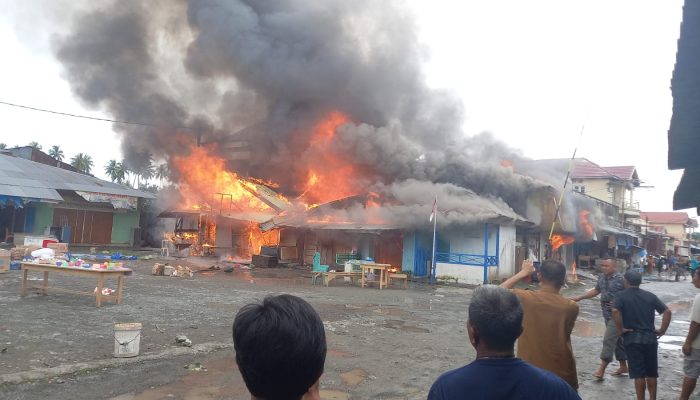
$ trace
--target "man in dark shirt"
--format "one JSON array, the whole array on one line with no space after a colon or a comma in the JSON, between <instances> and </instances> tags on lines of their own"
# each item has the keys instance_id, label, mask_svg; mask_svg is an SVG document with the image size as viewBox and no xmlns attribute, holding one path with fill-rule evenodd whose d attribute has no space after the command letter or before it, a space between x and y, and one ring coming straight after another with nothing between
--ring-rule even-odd
<instances>
[{"instance_id":1,"label":"man in dark shirt","mask_svg":"<svg viewBox=\"0 0 700 400\"><path fill-rule=\"evenodd\" d=\"M578 302L578 301L594 297L600 294L600 299L601 307L606 327L603 340L603 345L600 356L601 362L600 367L592 374L596 379L601 380L604 378L605 371L608 365L613 359L613 353L619 364L619 368L611 374L615 376L621 376L628 373L627 356L621 339L617 333L614 322L612 319L612 305L616 294L624 290L624 280L621 274L617 272L614 259L606 258L601 262L601 269L603 274L599 277L595 288L578 297L571 298L571 300Z\"/></svg>"},{"instance_id":2,"label":"man in dark shirt","mask_svg":"<svg viewBox=\"0 0 700 400\"><path fill-rule=\"evenodd\" d=\"M656 400L658 369L658 345L657 338L664 335L670 323L672 313L654 294L639 288L642 278L640 273L634 270L628 270L625 275L625 284L627 288L616 296L613 308L613 317L618 333L622 336L629 363L629 377L635 380L637 399L644 400L645 391L648 387L651 400ZM660 329L656 329L654 323L654 311L663 315Z\"/></svg>"},{"instance_id":3,"label":"man in dark shirt","mask_svg":"<svg viewBox=\"0 0 700 400\"><path fill-rule=\"evenodd\" d=\"M570 385L552 373L533 366L514 356L514 343L522 331L523 309L516 295L506 289L491 285L485 285L474 290L469 307L467 329L470 342L476 350L476 360L465 366L441 375L432 386L428 396L428 400L477 399L504 400L509 399L522 400L549 399L558 400L581 399Z\"/></svg>"},{"instance_id":4,"label":"man in dark shirt","mask_svg":"<svg viewBox=\"0 0 700 400\"><path fill-rule=\"evenodd\" d=\"M308 302L296 296L283 294L267 297L260 303L251 303L240 309L235 318L232 328L232 332L236 363L253 400L274 399L305 400L319 400L319 379L323 373L327 348L324 326L318 314Z\"/></svg>"}]
</instances>

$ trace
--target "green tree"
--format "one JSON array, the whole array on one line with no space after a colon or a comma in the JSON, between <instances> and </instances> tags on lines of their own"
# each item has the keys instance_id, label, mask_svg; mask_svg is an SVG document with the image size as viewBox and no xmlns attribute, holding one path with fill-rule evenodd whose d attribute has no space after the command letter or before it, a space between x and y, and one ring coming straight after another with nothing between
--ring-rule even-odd
<instances>
[{"instance_id":1,"label":"green tree","mask_svg":"<svg viewBox=\"0 0 700 400\"><path fill-rule=\"evenodd\" d=\"M104 171L109 177L111 181L116 183L121 184L125 181L127 173L126 169L123 162L118 162L115 160L110 160L104 167Z\"/></svg>"},{"instance_id":2,"label":"green tree","mask_svg":"<svg viewBox=\"0 0 700 400\"><path fill-rule=\"evenodd\" d=\"M60 147L61 146L55 145L50 148L48 155L60 162L64 159L64 153Z\"/></svg>"},{"instance_id":3,"label":"green tree","mask_svg":"<svg viewBox=\"0 0 700 400\"><path fill-rule=\"evenodd\" d=\"M115 160L113 159L108 161L108 162L104 167L104 171L113 183L117 180L117 166L119 163Z\"/></svg>"},{"instance_id":4,"label":"green tree","mask_svg":"<svg viewBox=\"0 0 700 400\"><path fill-rule=\"evenodd\" d=\"M128 170L131 175L133 175L133 187L138 188L142 185L141 181L143 178L144 182L143 183L147 185L148 180L152 179L155 174L155 168L154 170L152 155L149 153L145 153L145 157L141 157L136 160L131 162L128 167Z\"/></svg>"},{"instance_id":5,"label":"green tree","mask_svg":"<svg viewBox=\"0 0 700 400\"><path fill-rule=\"evenodd\" d=\"M83 153L79 153L72 158L70 164L77 169L83 173L90 174L91 170L94 165L92 158L88 155Z\"/></svg>"},{"instance_id":6,"label":"green tree","mask_svg":"<svg viewBox=\"0 0 700 400\"><path fill-rule=\"evenodd\" d=\"M28 146L29 146L33 148L38 150L42 150L42 146L37 142L35 141L31 141L33 142L30 142Z\"/></svg>"},{"instance_id":7,"label":"green tree","mask_svg":"<svg viewBox=\"0 0 700 400\"><path fill-rule=\"evenodd\" d=\"M158 165L155 170L155 178L159 180L160 182L160 186L163 187L163 184L164 180L168 180L170 171L169 170L167 163L163 163L163 164Z\"/></svg>"},{"instance_id":8,"label":"green tree","mask_svg":"<svg viewBox=\"0 0 700 400\"><path fill-rule=\"evenodd\" d=\"M0 149L6 149L7 147L8 146L4 143L0 143Z\"/></svg>"}]
</instances>

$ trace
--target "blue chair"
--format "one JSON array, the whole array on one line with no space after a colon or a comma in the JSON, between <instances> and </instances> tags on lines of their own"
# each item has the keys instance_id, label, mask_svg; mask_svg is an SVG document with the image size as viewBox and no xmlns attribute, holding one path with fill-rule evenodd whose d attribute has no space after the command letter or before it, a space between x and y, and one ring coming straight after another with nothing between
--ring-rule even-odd
<instances>
[{"instance_id":1,"label":"blue chair","mask_svg":"<svg viewBox=\"0 0 700 400\"><path fill-rule=\"evenodd\" d=\"M329 265L320 265L320 253L316 251L313 257L312 280L312 285L316 285L317 278L322 277L324 273L329 271Z\"/></svg>"}]
</instances>

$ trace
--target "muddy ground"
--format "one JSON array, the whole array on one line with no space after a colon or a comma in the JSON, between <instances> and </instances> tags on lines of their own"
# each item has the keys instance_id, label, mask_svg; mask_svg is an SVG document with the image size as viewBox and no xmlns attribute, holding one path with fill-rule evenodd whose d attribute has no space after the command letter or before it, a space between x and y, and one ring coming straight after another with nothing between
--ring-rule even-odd
<instances>
[{"instance_id":1,"label":"muddy ground","mask_svg":"<svg viewBox=\"0 0 700 400\"><path fill-rule=\"evenodd\" d=\"M471 292L469 288L411 283L409 289L393 288L383 290L354 287L337 279L331 287L311 286L308 269L272 269L202 271L190 279L150 276L153 259L132 263L136 273L127 279L123 304L107 303L97 310L91 297L52 293L47 296L33 293L24 298L19 297L20 277L18 270L0 276L0 399L246 399L248 395L234 364L230 336L231 323L236 312L242 305L270 294L289 293L303 297L315 306L325 323L329 346L325 375L321 378L322 399L424 399L431 384L443 372L470 362L475 356L465 334L466 310ZM602 382L593 381L591 374L597 366L603 327L598 301L583 301L573 340L581 384L580 393L583 399L633 398L634 389L630 379L609 376ZM678 395L682 377L681 344L688 328L688 309L696 290L689 282L651 281L642 286L656 293L674 310L673 321L660 350L659 399L675 399ZM113 324L123 322L141 322L143 327L139 358L113 359ZM51 279L56 286L91 290L95 285L91 280L57 275ZM592 287L594 282L582 280L582 284L565 289L565 295L578 294ZM196 345L192 348L179 347L174 341L177 334L185 334ZM212 265L209 260L192 259L178 263L202 269ZM206 369L193 370L198 362Z\"/></svg>"}]
</instances>

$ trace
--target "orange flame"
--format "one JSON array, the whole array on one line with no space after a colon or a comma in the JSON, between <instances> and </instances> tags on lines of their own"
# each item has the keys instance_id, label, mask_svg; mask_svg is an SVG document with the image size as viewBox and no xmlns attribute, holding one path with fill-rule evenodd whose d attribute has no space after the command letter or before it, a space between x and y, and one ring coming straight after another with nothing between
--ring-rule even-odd
<instances>
[{"instance_id":1,"label":"orange flame","mask_svg":"<svg viewBox=\"0 0 700 400\"><path fill-rule=\"evenodd\" d=\"M302 183L301 187L303 194L299 197L309 204L321 204L351 196L356 194L360 191L362 178L364 175L363 171L346 158L344 154L340 154L332 147L338 127L350 122L348 117L337 111L333 111L314 126L308 148L306 152L308 166L301 179Z\"/></svg>"},{"instance_id":2,"label":"orange flame","mask_svg":"<svg viewBox=\"0 0 700 400\"><path fill-rule=\"evenodd\" d=\"M262 246L275 246L279 244L279 237L277 231L262 232L257 223L249 222L245 230L248 236L249 252L251 254L245 254L246 256L250 256L254 254L260 254Z\"/></svg>"},{"instance_id":3,"label":"orange flame","mask_svg":"<svg viewBox=\"0 0 700 400\"><path fill-rule=\"evenodd\" d=\"M572 264L571 268L572 272L573 279L576 283L578 281L577 272L577 265L575 261Z\"/></svg>"},{"instance_id":4,"label":"orange flame","mask_svg":"<svg viewBox=\"0 0 700 400\"><path fill-rule=\"evenodd\" d=\"M180 192L184 198L184 206L188 208L200 209L203 204L234 211L271 211L270 207L252 194L249 190L254 190L254 185L248 185L239 178L237 174L227 169L223 158L213 155L211 149L200 147L192 147L189 155L183 156L173 156L172 163L181 177Z\"/></svg>"},{"instance_id":5,"label":"orange flame","mask_svg":"<svg viewBox=\"0 0 700 400\"><path fill-rule=\"evenodd\" d=\"M551 242L552 250L554 251L558 250L561 246L570 244L574 242L575 241L574 237L566 235L562 235L554 234L556 235L552 235L550 242Z\"/></svg>"},{"instance_id":6,"label":"orange flame","mask_svg":"<svg viewBox=\"0 0 700 400\"><path fill-rule=\"evenodd\" d=\"M583 232L588 238L592 237L594 232L594 228L590 221L590 212L586 210L581 210L579 213L579 224Z\"/></svg>"}]
</instances>

